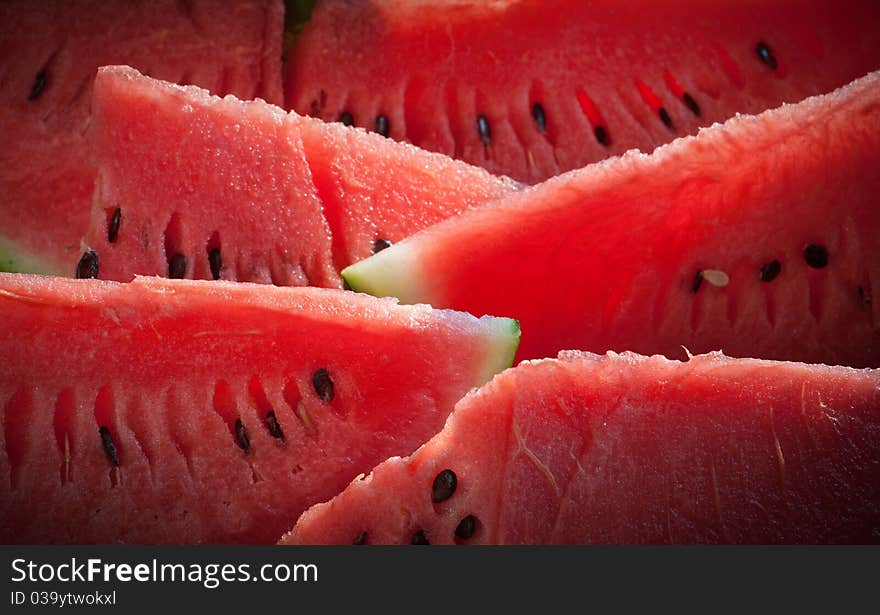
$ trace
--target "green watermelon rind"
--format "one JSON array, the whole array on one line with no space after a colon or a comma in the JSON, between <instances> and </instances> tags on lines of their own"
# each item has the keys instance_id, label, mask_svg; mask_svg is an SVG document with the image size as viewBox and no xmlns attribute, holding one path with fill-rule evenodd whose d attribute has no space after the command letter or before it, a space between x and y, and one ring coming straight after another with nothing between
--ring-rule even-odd
<instances>
[{"instance_id":1,"label":"green watermelon rind","mask_svg":"<svg viewBox=\"0 0 880 615\"><path fill-rule=\"evenodd\" d=\"M26 273L48 275L64 275L58 269L29 254L14 242L7 240L0 236L0 272L17 273Z\"/></svg>"}]
</instances>

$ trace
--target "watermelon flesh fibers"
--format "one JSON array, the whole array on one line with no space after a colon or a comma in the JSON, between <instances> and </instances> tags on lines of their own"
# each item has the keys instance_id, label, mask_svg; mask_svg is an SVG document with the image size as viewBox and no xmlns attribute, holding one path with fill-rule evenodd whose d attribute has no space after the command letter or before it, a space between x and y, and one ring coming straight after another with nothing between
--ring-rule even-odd
<instances>
[{"instance_id":1,"label":"watermelon flesh fibers","mask_svg":"<svg viewBox=\"0 0 880 615\"><path fill-rule=\"evenodd\" d=\"M350 122L530 183L636 148L646 153L664 143L740 113L752 114L833 90L880 67L880 4L874 0L773 0L676 0L668 3L651 0L529 0L499 1L321 0L291 50L285 67L285 103L299 113Z\"/></svg>"},{"instance_id":2,"label":"watermelon flesh fibers","mask_svg":"<svg viewBox=\"0 0 880 615\"><path fill-rule=\"evenodd\" d=\"M31 0L4 0L0 7L0 133L4 136L0 160L0 269L37 271L71 275L80 255L80 241L87 229L95 175L88 144L91 95L96 70L101 65L127 63L160 79L200 85L219 95L233 93L243 98L259 97L281 103L281 44L284 10L281 0L254 0L232 3L216 0L129 2L109 2L98 0L66 0L62 2L35 2Z\"/></svg>"},{"instance_id":3,"label":"watermelon flesh fibers","mask_svg":"<svg viewBox=\"0 0 880 615\"><path fill-rule=\"evenodd\" d=\"M543 358L564 349L631 351L675 357L721 349L728 355L856 366L880 366L880 207L880 73L873 73L829 94L755 116L739 117L663 147L648 156L635 152L556 178L488 206L445 221L343 271L344 277L357 290L481 314L503 314L519 319L525 333L518 359Z\"/></svg>"},{"instance_id":4,"label":"watermelon flesh fibers","mask_svg":"<svg viewBox=\"0 0 880 615\"><path fill-rule=\"evenodd\" d=\"M600 356L566 351L557 359L522 363L458 403L444 430L407 459L391 458L362 480L354 480L341 495L306 512L282 543L389 544L736 543L876 543L880 517L880 371L728 358L718 354L695 356L686 363L630 354Z\"/></svg>"},{"instance_id":5,"label":"watermelon flesh fibers","mask_svg":"<svg viewBox=\"0 0 880 615\"><path fill-rule=\"evenodd\" d=\"M94 97L93 135L98 171L91 222L83 251L97 253L99 278L127 281L136 274L209 279L215 278L287 285L341 286L340 269L447 217L513 191L517 185L511 180L493 177L484 170L384 138L298 116L259 101L242 102L232 97L220 99L194 87L183 88L150 79L126 67L102 67L97 76Z\"/></svg>"},{"instance_id":6,"label":"watermelon flesh fibers","mask_svg":"<svg viewBox=\"0 0 880 615\"><path fill-rule=\"evenodd\" d=\"M0 353L5 359L0 375L0 543L254 543L275 541L309 505L331 498L351 480L391 455L408 454L439 430L456 401L510 364L519 337L515 321L407 306L352 293L322 289L287 289L261 285L138 278L129 284L0 273Z\"/></svg>"}]
</instances>

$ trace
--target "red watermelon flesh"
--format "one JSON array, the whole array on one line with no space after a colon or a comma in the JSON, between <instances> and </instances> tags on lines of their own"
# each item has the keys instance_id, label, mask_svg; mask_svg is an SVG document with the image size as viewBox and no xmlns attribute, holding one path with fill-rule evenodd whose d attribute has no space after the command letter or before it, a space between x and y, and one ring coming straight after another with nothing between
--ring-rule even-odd
<instances>
[{"instance_id":1,"label":"red watermelon flesh","mask_svg":"<svg viewBox=\"0 0 880 615\"><path fill-rule=\"evenodd\" d=\"M525 334L518 358L543 358L569 347L601 353L610 350L683 357L686 348L695 354L720 349L728 355L859 366L880 366L880 207L880 73L873 73L837 91L755 116L739 117L663 147L648 156L636 152L567 174L488 206L444 222L342 272L353 289L482 314L505 314L520 320Z\"/></svg>"},{"instance_id":2,"label":"red watermelon flesh","mask_svg":"<svg viewBox=\"0 0 880 615\"><path fill-rule=\"evenodd\" d=\"M388 140L375 134L292 114L289 119L301 132L306 157L332 236L333 262L337 271L421 230L465 210L506 195L520 186L508 178L491 176L484 170L409 145Z\"/></svg>"},{"instance_id":3,"label":"red watermelon flesh","mask_svg":"<svg viewBox=\"0 0 880 615\"><path fill-rule=\"evenodd\" d=\"M231 97L220 99L194 87L183 88L145 77L127 67L103 67L98 73L94 96L93 140L98 172L91 222L85 241L86 259L96 253L100 278L126 281L136 274L209 279L216 278L288 285L342 286L338 271L389 242L397 241L439 220L514 190L513 181L491 176L485 170L378 137L286 113L260 101L243 102Z\"/></svg>"},{"instance_id":4,"label":"red watermelon flesh","mask_svg":"<svg viewBox=\"0 0 880 615\"><path fill-rule=\"evenodd\" d=\"M754 113L831 90L880 67L880 4L875 1L732 0L618 1L545 0L497 1L323 0L316 7L289 54L285 71L285 99L290 108L328 120L340 119L531 183L637 147L646 153L663 143L739 113Z\"/></svg>"},{"instance_id":5,"label":"red watermelon flesh","mask_svg":"<svg viewBox=\"0 0 880 615\"><path fill-rule=\"evenodd\" d=\"M0 375L0 542L5 543L249 543L274 541L306 507L332 497L360 472L365 472L390 455L410 453L436 432L461 396L510 364L519 336L515 321L407 306L339 290L279 288L249 284L138 278L129 284L0 273L0 353L5 358Z\"/></svg>"},{"instance_id":6,"label":"red watermelon flesh","mask_svg":"<svg viewBox=\"0 0 880 615\"><path fill-rule=\"evenodd\" d=\"M282 542L295 543L384 544L735 543L876 543L880 517L880 371L728 358L719 354L695 356L685 363L627 353L602 356L564 351L557 359L523 363L459 402L443 431L408 458L391 458L362 480L355 479L337 498L308 510Z\"/></svg>"},{"instance_id":7,"label":"red watermelon flesh","mask_svg":"<svg viewBox=\"0 0 880 615\"><path fill-rule=\"evenodd\" d=\"M284 8L280 0L257 0L232 3L211 0L136 2L110 2L95 0L69 0L62 2L35 2L31 0L6 0L0 4L0 132L5 137L0 159L0 268L24 269L71 275L80 253L80 241L87 228L95 175L86 135L89 128L91 92L96 69L105 64L127 63L160 79L197 84L221 95L233 93L242 98L262 97L272 102L281 102L281 42Z\"/></svg>"}]
</instances>

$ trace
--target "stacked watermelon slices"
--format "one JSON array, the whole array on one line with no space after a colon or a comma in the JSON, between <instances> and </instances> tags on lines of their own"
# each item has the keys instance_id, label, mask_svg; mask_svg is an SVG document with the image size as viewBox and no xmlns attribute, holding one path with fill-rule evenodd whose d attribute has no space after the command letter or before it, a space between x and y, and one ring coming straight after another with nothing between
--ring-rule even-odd
<instances>
[{"instance_id":1,"label":"stacked watermelon slices","mask_svg":"<svg viewBox=\"0 0 880 615\"><path fill-rule=\"evenodd\" d=\"M0 272L0 541L7 543L306 543L381 544L619 543L871 543L880 531L880 251L880 71L876 2L812 3L809 13L793 2L678 2L659 13L653 3L487 2L320 1L280 65L284 6L272 0L217 6L206 0L150 8L76 0L47 7L10 1L2 9L0 77L9 100L0 121L11 138L0 180L0 247L7 269L65 273L67 277ZM26 25L52 23L36 44ZM79 54L85 44L117 52Z\"/></svg>"}]
</instances>

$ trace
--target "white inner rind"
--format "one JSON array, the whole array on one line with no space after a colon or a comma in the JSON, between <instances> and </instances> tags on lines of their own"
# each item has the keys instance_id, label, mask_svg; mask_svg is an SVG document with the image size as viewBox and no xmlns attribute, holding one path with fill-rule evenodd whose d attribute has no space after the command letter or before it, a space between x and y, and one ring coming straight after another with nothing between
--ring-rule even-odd
<instances>
[{"instance_id":1,"label":"white inner rind","mask_svg":"<svg viewBox=\"0 0 880 615\"><path fill-rule=\"evenodd\" d=\"M430 303L431 299L427 289L422 284L422 277L419 272L416 243L411 241L405 241L394 245L368 258L348 267L340 273L353 290L365 292L378 297L392 296L398 298L403 304Z\"/></svg>"},{"instance_id":2,"label":"white inner rind","mask_svg":"<svg viewBox=\"0 0 880 615\"><path fill-rule=\"evenodd\" d=\"M487 328L492 339L487 349L487 360L480 376L479 387L484 384L506 369L512 367L520 341L521 333L519 322L514 319L504 317L484 316L480 318L481 325Z\"/></svg>"}]
</instances>

